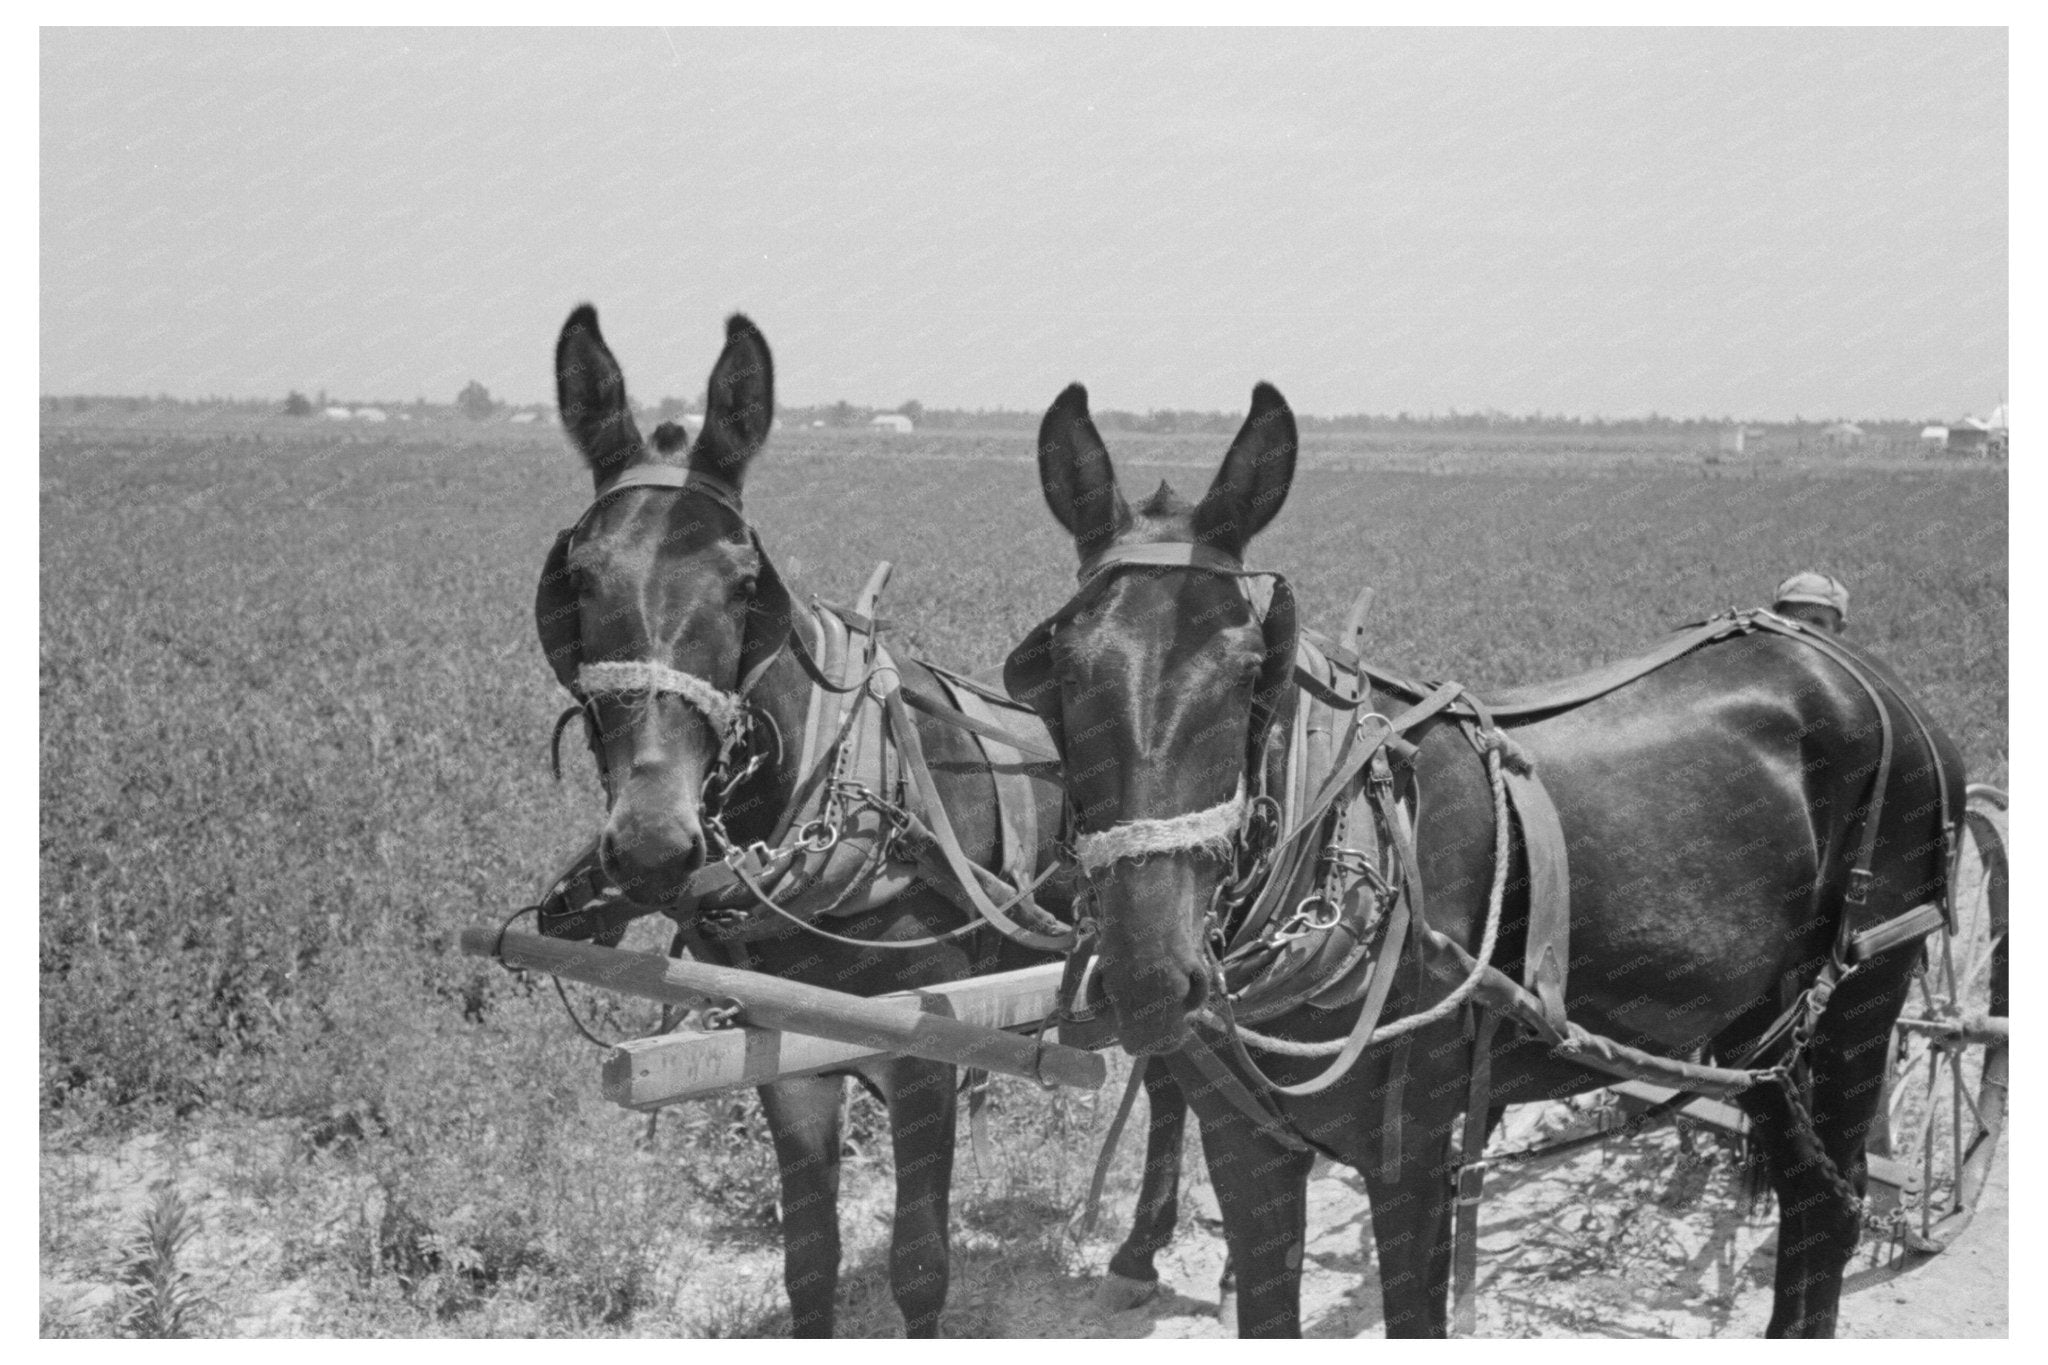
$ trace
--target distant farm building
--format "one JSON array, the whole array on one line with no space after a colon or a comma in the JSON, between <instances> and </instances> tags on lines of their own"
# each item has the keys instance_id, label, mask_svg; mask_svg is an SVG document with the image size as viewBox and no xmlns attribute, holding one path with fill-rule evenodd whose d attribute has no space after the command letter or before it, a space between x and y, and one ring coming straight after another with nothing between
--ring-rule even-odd
<instances>
[{"instance_id":1,"label":"distant farm building","mask_svg":"<svg viewBox=\"0 0 2048 1365\"><path fill-rule=\"evenodd\" d=\"M875 415L870 421L871 427L882 429L897 433L909 433L913 430L914 424L909 416L898 413L885 413Z\"/></svg>"},{"instance_id":2,"label":"distant farm building","mask_svg":"<svg viewBox=\"0 0 2048 1365\"><path fill-rule=\"evenodd\" d=\"M512 424L532 424L538 420L538 414L531 411L521 411L513 414L509 419Z\"/></svg>"},{"instance_id":3,"label":"distant farm building","mask_svg":"<svg viewBox=\"0 0 2048 1365\"><path fill-rule=\"evenodd\" d=\"M353 416L355 420L370 422L384 422L388 420L387 414L383 410L373 407L363 407L355 410Z\"/></svg>"},{"instance_id":4,"label":"distant farm building","mask_svg":"<svg viewBox=\"0 0 2048 1365\"><path fill-rule=\"evenodd\" d=\"M1988 453L1991 436L1991 425L1983 419L1967 417L1949 425L1946 448L1949 453L1981 455Z\"/></svg>"},{"instance_id":5,"label":"distant farm building","mask_svg":"<svg viewBox=\"0 0 2048 1365\"><path fill-rule=\"evenodd\" d=\"M323 416L330 420L346 421L350 419L353 415L350 409L345 406L329 406L323 410Z\"/></svg>"},{"instance_id":6,"label":"distant farm building","mask_svg":"<svg viewBox=\"0 0 2048 1365\"><path fill-rule=\"evenodd\" d=\"M1768 432L1762 428L1747 426L1732 426L1720 429L1716 438L1716 451L1726 455L1742 455L1746 453L1756 453L1768 441Z\"/></svg>"},{"instance_id":7,"label":"distant farm building","mask_svg":"<svg viewBox=\"0 0 2048 1365\"><path fill-rule=\"evenodd\" d=\"M1924 448L1931 450L1945 450L1947 445L1949 429L1942 425L1930 425L1923 428L1920 434L1920 440Z\"/></svg>"},{"instance_id":8,"label":"distant farm building","mask_svg":"<svg viewBox=\"0 0 2048 1365\"><path fill-rule=\"evenodd\" d=\"M1862 427L1850 422L1842 422L1825 427L1821 434L1821 440L1824 445L1840 449L1859 447L1865 443L1866 435Z\"/></svg>"}]
</instances>

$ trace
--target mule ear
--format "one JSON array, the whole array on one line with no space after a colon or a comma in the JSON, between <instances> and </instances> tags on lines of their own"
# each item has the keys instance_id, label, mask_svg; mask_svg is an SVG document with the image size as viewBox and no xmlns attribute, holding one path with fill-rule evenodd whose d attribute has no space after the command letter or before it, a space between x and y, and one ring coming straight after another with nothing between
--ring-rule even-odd
<instances>
[{"instance_id":1,"label":"mule ear","mask_svg":"<svg viewBox=\"0 0 2048 1365\"><path fill-rule=\"evenodd\" d=\"M748 463L763 446L771 428L774 410L772 355L761 333L746 316L736 313L727 319L727 341L709 377L704 425L688 458L689 467L741 486Z\"/></svg>"},{"instance_id":2,"label":"mule ear","mask_svg":"<svg viewBox=\"0 0 2048 1365\"><path fill-rule=\"evenodd\" d=\"M1215 479L1193 516L1196 541L1241 557L1250 540L1269 523L1284 505L1294 473L1298 444L1296 425L1291 410L1276 388L1261 381L1253 390L1250 410Z\"/></svg>"},{"instance_id":3,"label":"mule ear","mask_svg":"<svg viewBox=\"0 0 2048 1365\"><path fill-rule=\"evenodd\" d=\"M563 424L600 485L645 453L628 402L623 374L600 333L595 307L585 302L567 320L558 340L556 363L558 402Z\"/></svg>"},{"instance_id":4,"label":"mule ear","mask_svg":"<svg viewBox=\"0 0 2048 1365\"><path fill-rule=\"evenodd\" d=\"M1131 525L1131 514L1119 488L1108 452L1089 414L1086 389L1078 383L1070 384L1054 401L1041 421L1038 458L1042 490L1052 514L1073 538L1084 563L1109 545L1116 535Z\"/></svg>"}]
</instances>

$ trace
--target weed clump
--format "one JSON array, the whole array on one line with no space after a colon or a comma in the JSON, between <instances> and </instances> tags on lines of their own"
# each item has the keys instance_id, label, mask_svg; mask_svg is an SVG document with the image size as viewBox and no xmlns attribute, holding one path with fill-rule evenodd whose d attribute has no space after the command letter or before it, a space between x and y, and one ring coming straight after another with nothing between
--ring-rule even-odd
<instances>
[{"instance_id":1,"label":"weed clump","mask_svg":"<svg viewBox=\"0 0 2048 1365\"><path fill-rule=\"evenodd\" d=\"M181 1253L200 1229L196 1216L172 1183L163 1182L154 1189L140 1229L122 1253L117 1273L120 1306L118 1324L123 1336L142 1338L184 1338L192 1336L212 1304L180 1261Z\"/></svg>"}]
</instances>

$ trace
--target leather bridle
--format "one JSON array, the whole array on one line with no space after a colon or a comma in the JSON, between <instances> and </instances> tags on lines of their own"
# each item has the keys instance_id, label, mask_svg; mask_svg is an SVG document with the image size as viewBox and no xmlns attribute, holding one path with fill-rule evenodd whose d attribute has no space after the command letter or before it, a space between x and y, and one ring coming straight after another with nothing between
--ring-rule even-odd
<instances>
[{"instance_id":1,"label":"leather bridle","mask_svg":"<svg viewBox=\"0 0 2048 1365\"><path fill-rule=\"evenodd\" d=\"M551 766L558 781L561 776L559 744L563 732L574 718L584 720L586 742L594 758L609 805L614 793L596 714L597 699L606 695L677 696L703 717L720 742L720 755L705 775L702 798L710 810L713 794L725 798L767 759L757 738L765 732L779 757L783 740L771 717L752 700L753 689L788 644L793 622L779 643L752 663L730 694L710 682L656 660L613 664L585 664L578 659L573 675L557 665L557 673L576 701L556 719L550 741ZM764 579L780 585L754 527L746 518L739 488L705 471L655 463L631 466L604 482L572 526L560 534L550 563L567 558L587 524L610 497L632 488L655 488L702 496L739 517L761 560ZM616 684L606 672L609 668L626 676ZM734 760L745 756L735 772Z\"/></svg>"}]
</instances>

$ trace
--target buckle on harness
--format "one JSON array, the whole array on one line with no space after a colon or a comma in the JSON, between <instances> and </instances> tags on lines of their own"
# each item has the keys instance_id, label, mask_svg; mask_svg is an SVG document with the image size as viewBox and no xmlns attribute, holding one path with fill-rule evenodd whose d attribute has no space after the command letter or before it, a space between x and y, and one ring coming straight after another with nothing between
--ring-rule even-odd
<instances>
[{"instance_id":1,"label":"buckle on harness","mask_svg":"<svg viewBox=\"0 0 2048 1365\"><path fill-rule=\"evenodd\" d=\"M1455 1178L1455 1203L1460 1206L1475 1206L1481 1203L1487 1166L1487 1161L1479 1160L1465 1163L1458 1168Z\"/></svg>"},{"instance_id":2,"label":"buckle on harness","mask_svg":"<svg viewBox=\"0 0 2048 1365\"><path fill-rule=\"evenodd\" d=\"M1866 903L1869 889L1873 880L1873 874L1870 869L1861 867L1850 870L1845 899L1848 904L1860 906Z\"/></svg>"}]
</instances>

